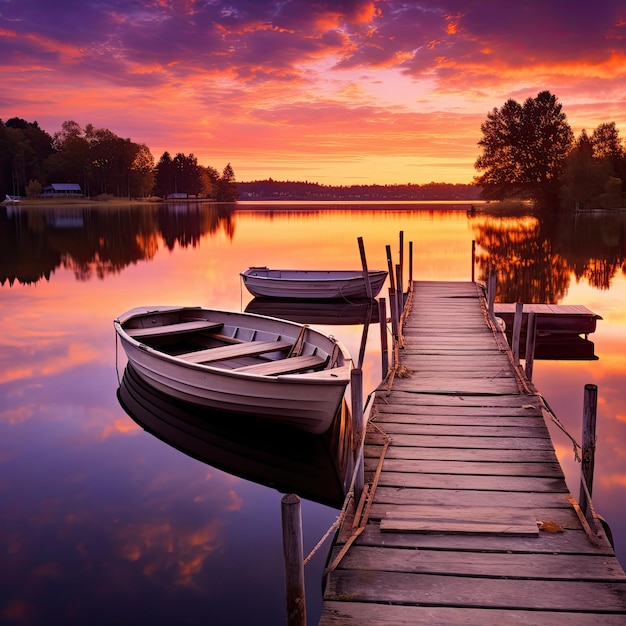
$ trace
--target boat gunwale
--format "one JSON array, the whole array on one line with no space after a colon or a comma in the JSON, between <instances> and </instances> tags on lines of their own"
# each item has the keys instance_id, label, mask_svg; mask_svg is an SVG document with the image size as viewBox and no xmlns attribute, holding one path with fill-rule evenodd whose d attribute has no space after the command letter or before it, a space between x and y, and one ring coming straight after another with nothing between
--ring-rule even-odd
<instances>
[{"instance_id":1,"label":"boat gunwale","mask_svg":"<svg viewBox=\"0 0 626 626\"><path fill-rule=\"evenodd\" d=\"M240 273L244 280L248 279L272 282L280 282L285 283L289 282L298 283L312 283L310 282L324 283L347 282L363 280L364 276L362 270L304 270L274 269L262 267L251 267ZM280 277L256 275L248 273L253 270L260 270L301 273L313 273L318 272L322 274L330 274L330 276L308 278L292 277ZM386 279L388 272L385 270L368 270L368 276L376 278L383 277ZM342 273L344 276L331 276L336 273Z\"/></svg>"},{"instance_id":2,"label":"boat gunwale","mask_svg":"<svg viewBox=\"0 0 626 626\"><path fill-rule=\"evenodd\" d=\"M283 319L251 313L241 313L233 311L224 311L212 310L201 307L182 307L141 307L127 311L114 320L114 327L117 335L124 341L155 358L174 366L181 368L210 373L216 376L226 376L235 378L276 383L280 382L296 384L300 382L309 385L336 385L345 381L349 382L353 361L345 345L336 338L324 334L309 326L307 330L311 333L337 346L344 359L343 365L307 372L273 375L262 374L218 367L209 363L194 363L162 351L147 344L129 335L122 325L135 317L139 317L156 313L169 313L179 311L202 311L229 314L245 317L252 317L287 325L299 330L305 325ZM314 342L306 341L311 345L315 346ZM131 358L127 355L128 360L132 362Z\"/></svg>"}]
</instances>

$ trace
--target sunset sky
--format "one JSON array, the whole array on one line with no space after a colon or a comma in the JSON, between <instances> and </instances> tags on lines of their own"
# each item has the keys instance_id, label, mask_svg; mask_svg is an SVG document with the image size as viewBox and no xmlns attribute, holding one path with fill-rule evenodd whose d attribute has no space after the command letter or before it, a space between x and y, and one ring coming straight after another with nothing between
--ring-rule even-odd
<instances>
[{"instance_id":1,"label":"sunset sky","mask_svg":"<svg viewBox=\"0 0 626 626\"><path fill-rule=\"evenodd\" d=\"M0 119L23 118L54 134L65 120L107 128L122 137L147 144L157 161L163 152L194 154L200 163L221 170L230 161L239 182L267 178L337 184L472 182L482 123L488 112L512 97L520 102L546 89L557 96L575 133L613 120L626 138L626 3L622 0L579 2L559 0L503 1L481 0L337 0L331 1L273 0L0 0Z\"/></svg>"}]
</instances>

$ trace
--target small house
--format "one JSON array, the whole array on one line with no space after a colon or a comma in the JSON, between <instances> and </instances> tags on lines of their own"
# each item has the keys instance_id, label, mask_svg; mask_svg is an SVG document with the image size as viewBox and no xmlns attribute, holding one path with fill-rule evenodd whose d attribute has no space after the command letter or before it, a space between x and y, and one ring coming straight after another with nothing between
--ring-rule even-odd
<instances>
[{"instance_id":1,"label":"small house","mask_svg":"<svg viewBox=\"0 0 626 626\"><path fill-rule=\"evenodd\" d=\"M80 185L75 183L53 183L43 188L43 197L58 197L62 198L75 197L83 197L83 194Z\"/></svg>"}]
</instances>

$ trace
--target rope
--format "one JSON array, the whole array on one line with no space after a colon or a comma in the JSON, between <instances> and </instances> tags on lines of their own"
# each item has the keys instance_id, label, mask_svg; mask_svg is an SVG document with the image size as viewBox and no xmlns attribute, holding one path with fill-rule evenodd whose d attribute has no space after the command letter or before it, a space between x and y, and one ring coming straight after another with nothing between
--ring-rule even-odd
<instances>
[{"instance_id":1,"label":"rope","mask_svg":"<svg viewBox=\"0 0 626 626\"><path fill-rule=\"evenodd\" d=\"M574 459L581 464L582 459L578 451L582 451L582 447L568 431L551 408L545 398L537 391L534 395L539 398L543 406L547 411L551 419L555 424L571 441L573 445Z\"/></svg>"},{"instance_id":2,"label":"rope","mask_svg":"<svg viewBox=\"0 0 626 626\"><path fill-rule=\"evenodd\" d=\"M349 493L346 497L345 501L340 514L322 537L310 552L303 562L303 565L307 565L308 563L328 538L333 531L339 527L343 520L345 516L347 509L348 503L351 497L352 497L352 493Z\"/></svg>"},{"instance_id":3,"label":"rope","mask_svg":"<svg viewBox=\"0 0 626 626\"><path fill-rule=\"evenodd\" d=\"M549 405L546 399L535 389L527 379L523 372L520 364L515 362L507 341L506 346L506 352L517 376L518 381L522 386L526 394L536 396L541 402L553 422L572 442L575 462L583 463L578 450L582 451L582 447L567 430L556 414ZM488 324L492 330L497 342L499 335L503 334L501 330L497 328L486 311L484 300L480 300L482 309ZM480 289L486 294L486 288L477 282Z\"/></svg>"},{"instance_id":4,"label":"rope","mask_svg":"<svg viewBox=\"0 0 626 626\"><path fill-rule=\"evenodd\" d=\"M347 552L350 547L365 529L369 518L369 514L380 476L386 452L391 442L391 438L380 427L370 420L369 424L385 437L385 442L381 451L376 471L369 490L363 489L362 498L366 498L366 503L362 514L359 520L359 526L355 529L333 561L325 570L323 574L325 577L336 568Z\"/></svg>"}]
</instances>

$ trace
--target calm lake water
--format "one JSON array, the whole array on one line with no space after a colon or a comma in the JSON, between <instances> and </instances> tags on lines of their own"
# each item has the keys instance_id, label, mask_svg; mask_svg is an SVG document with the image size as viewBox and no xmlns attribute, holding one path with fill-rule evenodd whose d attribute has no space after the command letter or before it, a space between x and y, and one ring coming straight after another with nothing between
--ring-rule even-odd
<instances>
[{"instance_id":1,"label":"calm lake water","mask_svg":"<svg viewBox=\"0 0 626 626\"><path fill-rule=\"evenodd\" d=\"M357 238L363 236L369 269L387 269L386 245L397 263L400 231L413 248L415 280L471 280L471 241L477 242L476 279L484 279L491 264L499 271L498 300L582 304L603 317L579 360L536 360L533 381L570 433L580 442L584 384L598 384L598 436L593 499L596 508L611 524L620 561L626 564L626 214L561 215L546 221L531 215L506 217L480 212L468 214L464 204L264 205L240 203L235 209L209 204L186 206L0 207L0 498L3 557L0 572L0 622L8 624L148 624L277 625L285 623L281 514L282 491L301 491L305 555L318 543L339 514L342 475L333 483L332 441L294 435L285 441L285 434L221 417L200 448L196 445L200 430L163 442L174 431L160 428L164 414L176 424L202 419L137 388L124 372L125 356L117 348L112 322L122 312L139 305L176 304L238 310L256 306L240 283L239 272L251 265L322 269L360 268ZM329 546L328 540L305 567L308 621L316 624L321 610L321 576ZM353 319L328 320L309 310L315 325L343 341L356 359L364 328ZM375 389L381 377L378 325L371 326L364 363L364 391ZM567 436L550 429L572 493L577 497L579 469ZM306 469L309 462L323 481L311 481Z\"/></svg>"}]
</instances>

